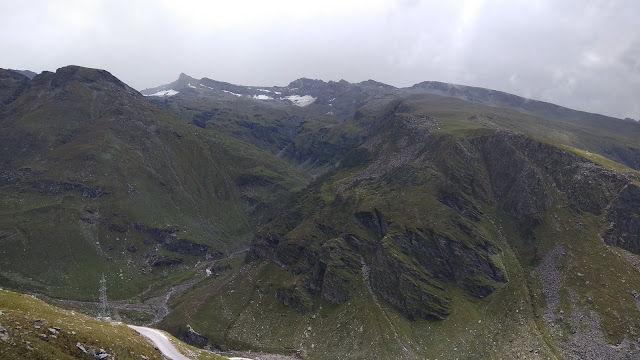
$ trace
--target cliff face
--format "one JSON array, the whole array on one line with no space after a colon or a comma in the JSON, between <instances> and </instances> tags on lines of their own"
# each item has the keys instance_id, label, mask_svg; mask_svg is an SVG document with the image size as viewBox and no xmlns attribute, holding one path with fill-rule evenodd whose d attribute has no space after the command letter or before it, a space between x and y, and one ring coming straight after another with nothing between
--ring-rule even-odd
<instances>
[{"instance_id":1,"label":"cliff face","mask_svg":"<svg viewBox=\"0 0 640 360\"><path fill-rule=\"evenodd\" d=\"M604 234L604 240L609 244L619 247L640 255L640 187L633 185L627 185L621 191L611 206L607 217L611 224L611 228Z\"/></svg>"}]
</instances>

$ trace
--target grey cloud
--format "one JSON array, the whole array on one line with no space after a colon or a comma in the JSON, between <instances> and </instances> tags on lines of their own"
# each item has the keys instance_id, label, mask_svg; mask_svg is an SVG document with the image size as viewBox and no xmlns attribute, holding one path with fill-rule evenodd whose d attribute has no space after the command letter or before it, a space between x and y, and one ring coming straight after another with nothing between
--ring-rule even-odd
<instances>
[{"instance_id":1,"label":"grey cloud","mask_svg":"<svg viewBox=\"0 0 640 360\"><path fill-rule=\"evenodd\" d=\"M3 45L0 67L26 68L38 71L74 64L107 69L127 83L139 89L172 82L181 71L195 77L206 77L242 84L267 85L283 85L299 77L355 81L373 79L398 86L407 86L426 80L436 80L497 89L574 108L621 117L640 117L640 3L636 1L577 1L501 1L497 0L445 2L439 1L399 0L382 13L371 12L361 16L343 16L310 18L303 21L265 21L255 25L236 28L219 28L193 23L207 18L200 15L194 20L183 14L177 16L170 8L151 1L119 1L3 2L0 6L0 40Z\"/></svg>"}]
</instances>

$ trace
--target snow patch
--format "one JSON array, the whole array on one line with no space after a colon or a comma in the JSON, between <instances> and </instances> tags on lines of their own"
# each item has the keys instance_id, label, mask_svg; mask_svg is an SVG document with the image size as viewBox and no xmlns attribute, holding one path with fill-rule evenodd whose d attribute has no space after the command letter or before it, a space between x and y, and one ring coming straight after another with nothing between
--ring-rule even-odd
<instances>
[{"instance_id":1,"label":"snow patch","mask_svg":"<svg viewBox=\"0 0 640 360\"><path fill-rule=\"evenodd\" d=\"M196 89L196 86L194 86L189 83L188 82L188 87L195 89Z\"/></svg>"},{"instance_id":2,"label":"snow patch","mask_svg":"<svg viewBox=\"0 0 640 360\"><path fill-rule=\"evenodd\" d=\"M281 93L282 92L274 91L275 94L280 95Z\"/></svg>"},{"instance_id":3,"label":"snow patch","mask_svg":"<svg viewBox=\"0 0 640 360\"><path fill-rule=\"evenodd\" d=\"M179 92L172 89L168 90L162 91L160 91L156 93L148 95L144 95L147 96L172 96L178 94Z\"/></svg>"},{"instance_id":4,"label":"snow patch","mask_svg":"<svg viewBox=\"0 0 640 360\"><path fill-rule=\"evenodd\" d=\"M293 95L289 96L286 96L280 99L285 99L290 101L295 105L301 107L305 107L311 104L316 101L317 98L313 97L309 95L299 96L301 95Z\"/></svg>"},{"instance_id":5,"label":"snow patch","mask_svg":"<svg viewBox=\"0 0 640 360\"><path fill-rule=\"evenodd\" d=\"M201 86L212 90L216 90L213 88L209 87L202 84L198 84Z\"/></svg>"},{"instance_id":6,"label":"snow patch","mask_svg":"<svg viewBox=\"0 0 640 360\"><path fill-rule=\"evenodd\" d=\"M243 95L235 93L230 91L224 90L222 90L223 92L231 94L237 96L237 97L241 97Z\"/></svg>"},{"instance_id":7,"label":"snow patch","mask_svg":"<svg viewBox=\"0 0 640 360\"><path fill-rule=\"evenodd\" d=\"M274 98L266 95L253 95L253 99L263 100L267 100L272 99Z\"/></svg>"},{"instance_id":8,"label":"snow patch","mask_svg":"<svg viewBox=\"0 0 640 360\"><path fill-rule=\"evenodd\" d=\"M259 91L266 92L270 93L271 91L270 90L262 89L256 89Z\"/></svg>"}]
</instances>

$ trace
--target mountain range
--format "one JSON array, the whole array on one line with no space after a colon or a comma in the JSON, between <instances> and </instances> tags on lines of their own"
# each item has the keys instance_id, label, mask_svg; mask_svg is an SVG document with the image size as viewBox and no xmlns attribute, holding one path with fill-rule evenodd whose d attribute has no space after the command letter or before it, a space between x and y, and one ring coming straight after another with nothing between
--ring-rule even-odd
<instances>
[{"instance_id":1,"label":"mountain range","mask_svg":"<svg viewBox=\"0 0 640 360\"><path fill-rule=\"evenodd\" d=\"M104 70L70 66L33 76L10 70L0 70L0 286L37 295L53 304L94 314L100 311L100 281L104 275L110 316L134 323L154 324L192 345L220 350L249 350L311 359L526 358L581 359L638 358L640 349L640 123L582 112L493 90L435 82L423 82L403 89L370 80L356 84L300 78L283 87L242 86L181 74L175 82L138 92Z\"/></svg>"}]
</instances>

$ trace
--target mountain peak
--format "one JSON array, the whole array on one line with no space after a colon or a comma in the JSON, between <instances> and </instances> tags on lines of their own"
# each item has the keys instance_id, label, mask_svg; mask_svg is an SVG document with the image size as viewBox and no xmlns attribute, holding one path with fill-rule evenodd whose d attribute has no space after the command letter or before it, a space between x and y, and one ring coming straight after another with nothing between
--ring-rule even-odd
<instances>
[{"instance_id":1,"label":"mountain peak","mask_svg":"<svg viewBox=\"0 0 640 360\"><path fill-rule=\"evenodd\" d=\"M198 81L196 79L182 72L182 73L179 74L178 81L183 80L194 80Z\"/></svg>"},{"instance_id":2,"label":"mountain peak","mask_svg":"<svg viewBox=\"0 0 640 360\"><path fill-rule=\"evenodd\" d=\"M50 81L50 85L53 87L60 88L65 86L71 82L76 81L87 84L104 83L111 83L123 88L127 88L127 85L107 71L103 70L83 67L74 65L58 68L55 73L45 71L35 77L34 80L37 84L44 81Z\"/></svg>"}]
</instances>

